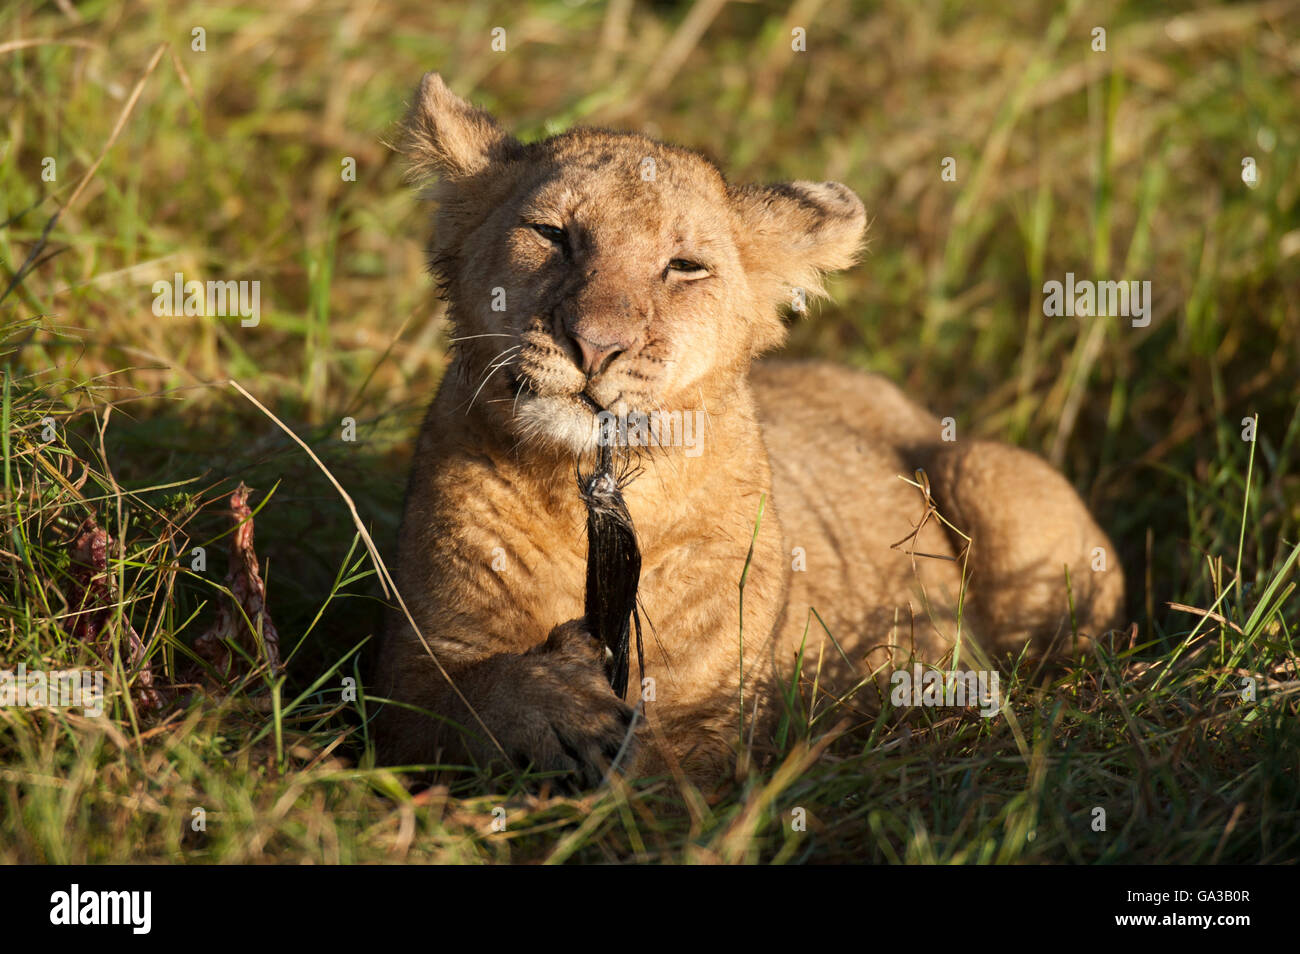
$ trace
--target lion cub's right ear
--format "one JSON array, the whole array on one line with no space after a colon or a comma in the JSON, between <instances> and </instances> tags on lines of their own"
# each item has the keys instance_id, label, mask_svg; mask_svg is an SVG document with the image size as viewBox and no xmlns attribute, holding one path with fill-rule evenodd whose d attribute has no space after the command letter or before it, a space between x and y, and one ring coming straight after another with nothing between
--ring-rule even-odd
<instances>
[{"instance_id":1,"label":"lion cub's right ear","mask_svg":"<svg viewBox=\"0 0 1300 954\"><path fill-rule=\"evenodd\" d=\"M480 172L494 162L504 160L521 147L517 140L507 134L488 113L466 102L451 91L437 72L428 72L422 79L403 124L401 150L411 163L408 174L412 180L421 181L435 175L447 179L467 178Z\"/></svg>"}]
</instances>

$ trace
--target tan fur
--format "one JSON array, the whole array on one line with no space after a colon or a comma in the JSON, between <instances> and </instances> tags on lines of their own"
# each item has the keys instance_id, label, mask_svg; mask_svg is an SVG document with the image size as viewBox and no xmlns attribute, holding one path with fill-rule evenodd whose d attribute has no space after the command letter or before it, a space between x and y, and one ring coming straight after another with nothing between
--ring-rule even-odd
<instances>
[{"instance_id":1,"label":"tan fur","mask_svg":"<svg viewBox=\"0 0 1300 954\"><path fill-rule=\"evenodd\" d=\"M637 448L642 473L624 491L643 554L640 600L648 615L645 668L656 686L628 768L650 771L675 762L699 777L726 772L741 737L741 621L738 585L754 538L744 592L743 645L745 732L757 710L760 734L778 710L774 679L786 679L807 631L806 658L823 660L822 687L842 692L875 670L879 679L911 657L938 664L953 646L961 565L904 551L957 556L960 540L931 520L915 541L895 550L924 512L922 494L898 478L924 468L940 512L974 539L962 634L992 652L1034 641L1044 652L1072 638L1064 577L1068 565L1079 632L1096 635L1117 621L1124 597L1115 551L1065 480L1028 452L985 441L942 442L940 423L886 381L820 363L750 366L785 336L776 306L821 293L820 274L852 263L866 220L858 197L837 182L735 187L698 154L631 134L582 129L523 146L429 74L421 84L406 123L406 146L416 177L438 176L431 265L448 299L456 339L453 361L418 438L399 543L397 582L430 652L402 618L390 628L378 664L378 692L408 705L384 707L377 729L389 761L512 762L574 773L582 785L598 781L624 737L631 709L608 690L597 648L582 627L586 519L575 481L575 461L591 470L598 429L580 391L614 413L703 412L708 423L697 455L680 446ZM815 606L847 660L808 616ZM1090 569L1094 546L1108 552L1106 572ZM531 227L536 223L566 230L559 244ZM792 571L795 547L805 554L806 572ZM704 273L669 266L682 262L706 265Z\"/></svg>"}]
</instances>

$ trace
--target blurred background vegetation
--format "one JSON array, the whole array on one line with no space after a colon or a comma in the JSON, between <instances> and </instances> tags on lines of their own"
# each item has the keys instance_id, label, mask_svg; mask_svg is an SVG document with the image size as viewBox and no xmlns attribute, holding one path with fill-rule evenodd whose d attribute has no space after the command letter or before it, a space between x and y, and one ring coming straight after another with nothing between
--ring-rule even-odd
<instances>
[{"instance_id":1,"label":"blurred background vegetation","mask_svg":"<svg viewBox=\"0 0 1300 954\"><path fill-rule=\"evenodd\" d=\"M102 494L82 493L108 530L142 549L165 521L246 481L272 500L258 516L257 543L280 631L302 641L290 673L303 685L376 630L379 612L369 579L332 591L355 537L341 500L304 453L224 381L236 378L308 442L353 496L382 549L394 538L413 431L447 361L443 312L421 262L428 219L387 144L419 75L431 68L525 139L580 124L626 127L697 148L719 161L732 180L841 179L864 197L872 222L864 262L832 283L834 302L793 326L788 354L826 356L888 374L966 434L1010 439L1061 464L1120 548L1142 645L1166 651L1197 622L1169 601L1243 617L1300 536L1300 3L1024 2L1001 4L860 0L474 3L300 0L274 5L16 0L0 10L0 277L4 372L31 425L52 414L72 455L92 463ZM1070 271L1079 278L1151 281L1153 321L1043 317L1041 285ZM262 322L152 315L154 280L260 280ZM11 565L9 645L0 644L0 663L40 646L18 563ZM211 610L212 589L190 578L177 581L166 631L183 640ZM192 518L195 539L217 536L227 520L211 507ZM61 541L78 522L67 515L40 529ZM117 486L133 492L121 522L109 506ZM1254 464L1241 420L1259 416ZM1280 614L1288 646L1298 615L1292 600ZM115 406L101 449L94 417ZM342 418L356 418L357 441L340 440ZM1254 159L1257 182L1243 182L1244 158ZM940 177L945 157L955 159L956 181ZM493 29L504 29L505 51L493 51ZM1237 564L1243 585L1223 595Z\"/></svg>"}]
</instances>

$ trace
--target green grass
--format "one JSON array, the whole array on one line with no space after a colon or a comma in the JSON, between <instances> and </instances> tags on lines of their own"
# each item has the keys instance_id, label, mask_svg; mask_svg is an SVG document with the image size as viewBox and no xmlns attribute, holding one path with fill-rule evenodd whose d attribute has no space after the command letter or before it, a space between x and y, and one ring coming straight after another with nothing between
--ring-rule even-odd
<instances>
[{"instance_id":1,"label":"green grass","mask_svg":"<svg viewBox=\"0 0 1300 954\"><path fill-rule=\"evenodd\" d=\"M0 669L85 667L110 672L108 719L86 720L74 710L0 708L0 861L521 861L1294 862L1300 859L1300 760L1295 577L1300 508L1300 4L1121 4L1036 4L1006 16L939 2L655 3L314 4L283 13L204 4L80 3L76 16L23 0L0 11L0 292L4 482L0 518ZM870 254L832 284L836 302L792 328L789 354L833 356L893 377L968 435L999 437L1046 454L1078 487L1121 551L1134 627L1074 666L1048 671L1008 662L1001 717L921 710L893 714L811 700L817 660L803 660L774 761L715 793L650 779L576 798L527 791L524 778L469 779L411 794L399 772L374 766L365 726L366 696L344 702L344 676L361 684L383 605L374 570L343 500L303 450L225 381L235 378L305 440L350 495L381 550L391 552L414 427L446 364L445 322L421 262L426 221L385 142L417 77L431 67L528 138L579 123L636 127L720 157L733 179L840 178L862 195L872 216ZM162 714L141 711L126 690L129 620L159 674L174 679L195 669L191 646L222 602L231 524L223 503L240 479L255 487L256 546L288 669L282 678L256 670L220 693L194 683ZM1065 274L1152 282L1153 322L1043 317L1041 285ZM261 323L153 316L151 283L179 271L201 279L261 280ZM90 514L114 537L108 563L118 597L103 641L73 640L79 609L67 543ZM1264 676L1254 703L1239 695L1244 675ZM490 52L492 27L507 28L508 53ZM807 29L807 53L790 52L791 28ZM1107 28L1107 53L1090 50L1092 27ZM207 571L189 570L194 546L207 547ZM1260 174L1253 189L1240 176L1248 155ZM1242 440L1243 419L1258 418L1256 442ZM193 28L206 30L206 52L190 49ZM947 156L956 159L957 181L940 179ZM340 176L344 157L356 158L356 181Z\"/></svg>"}]
</instances>

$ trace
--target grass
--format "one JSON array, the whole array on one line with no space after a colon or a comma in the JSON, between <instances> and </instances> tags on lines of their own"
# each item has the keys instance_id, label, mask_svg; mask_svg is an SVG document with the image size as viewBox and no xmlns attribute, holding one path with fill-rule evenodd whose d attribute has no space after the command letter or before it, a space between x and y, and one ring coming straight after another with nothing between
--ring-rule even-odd
<instances>
[{"instance_id":1,"label":"grass","mask_svg":"<svg viewBox=\"0 0 1300 954\"><path fill-rule=\"evenodd\" d=\"M1300 509L1300 4L1035 3L1006 16L935 2L657 3L309 4L264 11L225 5L90 2L66 9L19 0L0 11L0 291L4 491L0 515L0 669L84 667L109 672L107 719L63 709L0 707L0 862L504 861L1294 862L1300 859L1300 773L1295 580ZM649 779L576 798L526 792L521 778L477 779L411 792L398 771L374 766L365 724L364 659L379 624L383 592L345 502L305 451L226 382L236 380L300 436L349 494L380 551L391 552L414 427L446 364L445 323L421 264L424 218L384 143L418 75L432 67L529 138L576 123L633 126L721 157L733 179L843 179L864 197L873 217L870 255L833 284L836 302L793 327L789 353L832 356L890 375L969 435L999 437L1044 453L1070 476L1121 550L1133 627L1061 671L1007 661L1001 716L919 709L884 715L810 702L817 661L803 659L774 762L713 793ZM233 529L224 501L241 479L255 489L256 548L288 670L282 678L250 664L229 688L209 689L192 647L227 597L225 552ZM1041 287L1065 274L1151 281L1152 323L1043 317ZM153 316L151 284L180 270L190 277L262 281L261 323ZM106 562L116 595L101 640L73 638L84 608L67 544L89 515L113 537ZM130 691L129 622L158 672L191 684L163 713L143 711ZM507 53L491 52L492 27L506 27ZM807 53L790 51L793 28L806 29ZM1242 182L1242 158L1254 158L1257 183ZM1106 28L1106 52L1091 50L1095 26ZM1259 679L1255 701L1242 698L1244 677Z\"/></svg>"}]
</instances>

